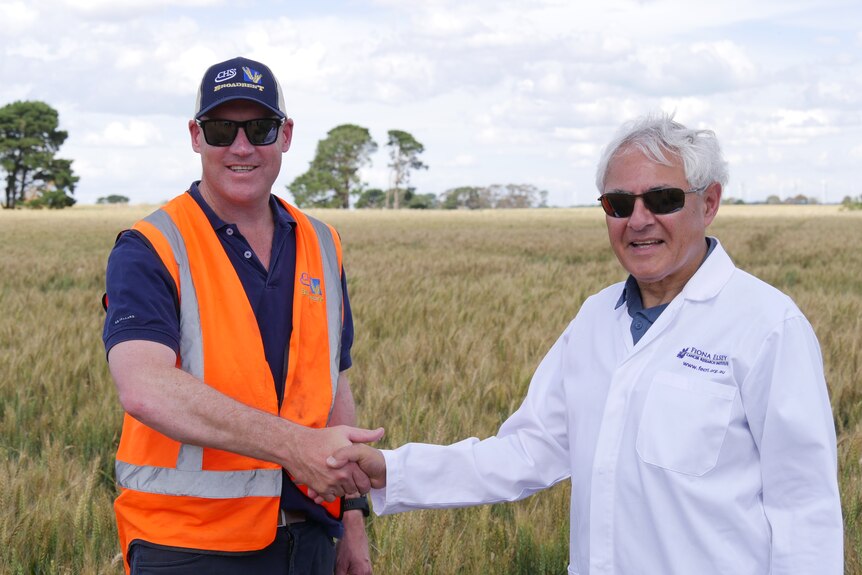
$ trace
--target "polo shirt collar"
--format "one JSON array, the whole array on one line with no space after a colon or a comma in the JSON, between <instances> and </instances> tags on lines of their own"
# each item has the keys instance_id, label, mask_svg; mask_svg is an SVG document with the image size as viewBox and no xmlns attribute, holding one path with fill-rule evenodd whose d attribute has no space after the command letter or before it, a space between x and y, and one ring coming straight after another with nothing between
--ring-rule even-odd
<instances>
[{"instance_id":1,"label":"polo shirt collar","mask_svg":"<svg viewBox=\"0 0 862 575\"><path fill-rule=\"evenodd\" d=\"M188 192L200 207L206 216L214 230L218 231L225 227L232 225L220 218L208 204L204 199L199 188L200 181L196 181L191 184ZM269 200L269 205L270 209L275 215L275 224L280 228L291 228L296 222L294 218L274 195L270 193Z\"/></svg>"}]
</instances>

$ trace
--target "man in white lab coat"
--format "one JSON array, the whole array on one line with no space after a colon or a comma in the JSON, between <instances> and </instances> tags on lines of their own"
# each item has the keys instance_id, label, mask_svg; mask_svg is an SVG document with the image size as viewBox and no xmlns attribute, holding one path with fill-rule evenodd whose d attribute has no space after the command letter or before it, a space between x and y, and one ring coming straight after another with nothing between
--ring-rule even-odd
<instances>
[{"instance_id":1,"label":"man in white lab coat","mask_svg":"<svg viewBox=\"0 0 862 575\"><path fill-rule=\"evenodd\" d=\"M517 500L571 477L570 575L694 575L843 574L843 535L837 476L836 438L818 342L809 322L788 296L734 266L718 240L704 233L718 211L728 171L713 131L691 130L664 115L641 118L625 125L609 145L596 171L612 250L631 277L590 297L538 367L523 404L502 426L496 436L480 441L474 437L449 446L410 444L383 453L361 444L344 449L329 460L332 467L356 460L372 479L374 511L380 514Z\"/></svg>"}]
</instances>

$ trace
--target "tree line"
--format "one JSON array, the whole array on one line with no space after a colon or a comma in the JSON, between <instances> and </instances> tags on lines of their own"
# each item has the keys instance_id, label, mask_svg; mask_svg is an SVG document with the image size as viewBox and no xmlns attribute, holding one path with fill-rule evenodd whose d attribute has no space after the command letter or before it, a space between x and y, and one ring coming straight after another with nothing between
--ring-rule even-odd
<instances>
[{"instance_id":1,"label":"tree line","mask_svg":"<svg viewBox=\"0 0 862 575\"><path fill-rule=\"evenodd\" d=\"M386 146L389 153L390 185L387 189L371 188L361 179L360 170L371 163L371 157L379 148L367 128L351 124L344 124L331 129L317 145L314 157L307 170L286 187L298 207L351 208L351 199L355 208L398 209L484 209L546 207L547 192L528 184L497 184L486 186L464 186L452 188L440 194L419 194L409 181L415 171L429 168L421 158L425 146L407 131L393 129L387 132ZM57 153L69 134L59 128L59 113L48 104L38 101L17 101L0 108L0 168L5 174L5 200L2 207L61 208L74 205L77 201L72 197L79 179L74 173L71 160L58 158ZM129 202L128 197L116 195L98 198L97 204L120 204Z\"/></svg>"},{"instance_id":2,"label":"tree line","mask_svg":"<svg viewBox=\"0 0 862 575\"><path fill-rule=\"evenodd\" d=\"M763 201L757 201L751 203L755 204L780 205L815 205L820 204L820 200L815 196L807 196L802 193L782 198L775 194L771 194ZM862 201L862 197L856 198L845 196L842 200L840 205L848 209L860 209L854 206ZM732 204L741 205L747 203L742 199L724 195L721 200L723 204Z\"/></svg>"},{"instance_id":3,"label":"tree line","mask_svg":"<svg viewBox=\"0 0 862 575\"><path fill-rule=\"evenodd\" d=\"M487 209L545 207L547 203L547 192L528 184L514 184L482 186L463 186L449 189L439 195L431 194L418 194L410 184L410 176L415 171L429 168L420 157L425 148L411 133L400 130L388 130L386 146L389 150L390 186L386 189L370 188L360 178L360 169L371 163L371 157L379 148L367 128L351 124L334 127L317 145L315 155L307 170L286 187L299 207L324 207L351 208L351 198L355 198L354 207L361 209L369 208L384 209Z\"/></svg>"}]
</instances>

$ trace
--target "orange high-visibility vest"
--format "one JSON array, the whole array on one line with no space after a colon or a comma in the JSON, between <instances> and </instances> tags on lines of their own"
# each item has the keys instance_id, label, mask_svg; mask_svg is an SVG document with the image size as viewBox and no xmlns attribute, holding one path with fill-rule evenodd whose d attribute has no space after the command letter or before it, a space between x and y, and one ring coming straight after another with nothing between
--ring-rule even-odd
<instances>
[{"instance_id":1,"label":"orange high-visibility vest","mask_svg":"<svg viewBox=\"0 0 862 575\"><path fill-rule=\"evenodd\" d=\"M284 399L280 412L271 371L266 360L257 321L240 280L206 216L190 194L183 194L132 227L147 238L174 280L179 295L181 340L177 366L219 391L247 405L310 427L325 427L333 407L339 371L342 320L341 265L341 242L332 227L307 216L292 206L283 204L296 221L296 266L292 332L290 337ZM183 444L152 429L126 414L116 460L116 478L121 491L115 503L119 535L124 558L135 539L175 547L232 552L260 550L275 539L283 472L278 464L224 451ZM338 509L328 509L337 517Z\"/></svg>"}]
</instances>

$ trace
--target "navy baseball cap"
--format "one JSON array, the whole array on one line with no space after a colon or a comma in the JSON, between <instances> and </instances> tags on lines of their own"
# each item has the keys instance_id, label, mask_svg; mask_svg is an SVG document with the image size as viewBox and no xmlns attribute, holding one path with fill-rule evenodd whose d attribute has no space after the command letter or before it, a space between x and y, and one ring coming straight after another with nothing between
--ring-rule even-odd
<instances>
[{"instance_id":1,"label":"navy baseball cap","mask_svg":"<svg viewBox=\"0 0 862 575\"><path fill-rule=\"evenodd\" d=\"M205 72L199 88L195 110L195 119L199 119L209 111L223 103L235 100L247 100L255 102L269 109L281 118L286 117L283 95L279 82L269 68L263 64L240 56L212 66Z\"/></svg>"}]
</instances>

